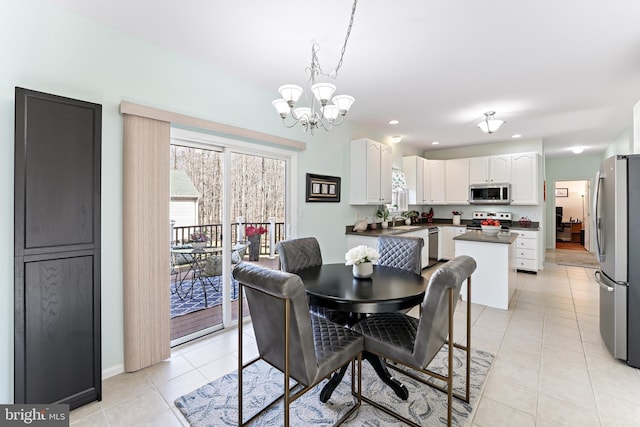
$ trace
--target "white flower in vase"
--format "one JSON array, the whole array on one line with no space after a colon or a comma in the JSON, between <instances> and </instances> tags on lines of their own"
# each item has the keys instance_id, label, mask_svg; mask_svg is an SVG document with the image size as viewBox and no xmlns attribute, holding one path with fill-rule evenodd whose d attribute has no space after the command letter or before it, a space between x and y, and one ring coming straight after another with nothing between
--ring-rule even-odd
<instances>
[{"instance_id":1,"label":"white flower in vase","mask_svg":"<svg viewBox=\"0 0 640 427\"><path fill-rule=\"evenodd\" d=\"M360 245L353 248L348 251L345 256L346 265L357 265L366 262L370 262L375 261L379 259L379 255L376 249L364 245Z\"/></svg>"}]
</instances>

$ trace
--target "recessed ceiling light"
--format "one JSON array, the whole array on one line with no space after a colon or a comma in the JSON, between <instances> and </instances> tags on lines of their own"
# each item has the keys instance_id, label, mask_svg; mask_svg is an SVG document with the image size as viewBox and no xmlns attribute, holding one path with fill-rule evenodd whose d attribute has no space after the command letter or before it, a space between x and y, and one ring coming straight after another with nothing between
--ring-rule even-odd
<instances>
[{"instance_id":1,"label":"recessed ceiling light","mask_svg":"<svg viewBox=\"0 0 640 427\"><path fill-rule=\"evenodd\" d=\"M395 120L390 120L388 123L391 125L395 125L399 124L399 121L394 119Z\"/></svg>"},{"instance_id":2,"label":"recessed ceiling light","mask_svg":"<svg viewBox=\"0 0 640 427\"><path fill-rule=\"evenodd\" d=\"M571 148L572 152L575 154L579 154L583 152L585 148L577 146L579 147L575 147Z\"/></svg>"},{"instance_id":3,"label":"recessed ceiling light","mask_svg":"<svg viewBox=\"0 0 640 427\"><path fill-rule=\"evenodd\" d=\"M441 144L437 141L435 141L431 143L433 144L431 145L436 145Z\"/></svg>"},{"instance_id":4,"label":"recessed ceiling light","mask_svg":"<svg viewBox=\"0 0 640 427\"><path fill-rule=\"evenodd\" d=\"M392 136L391 138L391 142L394 143L400 143L402 139L402 137L400 136Z\"/></svg>"},{"instance_id":5,"label":"recessed ceiling light","mask_svg":"<svg viewBox=\"0 0 640 427\"><path fill-rule=\"evenodd\" d=\"M516 134L512 135L512 138L520 138L523 136L520 134Z\"/></svg>"}]
</instances>

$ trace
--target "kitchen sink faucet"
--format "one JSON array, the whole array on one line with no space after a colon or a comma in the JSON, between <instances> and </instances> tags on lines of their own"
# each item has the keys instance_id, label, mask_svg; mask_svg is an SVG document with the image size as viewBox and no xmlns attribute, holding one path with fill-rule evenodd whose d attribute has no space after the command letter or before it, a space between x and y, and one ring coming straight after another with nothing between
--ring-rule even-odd
<instances>
[{"instance_id":1,"label":"kitchen sink faucet","mask_svg":"<svg viewBox=\"0 0 640 427\"><path fill-rule=\"evenodd\" d=\"M402 222L402 224L404 224L405 218L401 215L397 215L391 218L391 226L392 228L395 227L396 223L396 220L400 219Z\"/></svg>"}]
</instances>

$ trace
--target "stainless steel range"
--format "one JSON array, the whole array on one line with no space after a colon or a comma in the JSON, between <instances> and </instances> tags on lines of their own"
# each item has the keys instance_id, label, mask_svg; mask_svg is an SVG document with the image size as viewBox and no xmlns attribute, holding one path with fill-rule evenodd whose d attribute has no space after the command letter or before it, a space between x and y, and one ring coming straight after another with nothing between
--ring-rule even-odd
<instances>
[{"instance_id":1,"label":"stainless steel range","mask_svg":"<svg viewBox=\"0 0 640 427\"><path fill-rule=\"evenodd\" d=\"M477 211L472 212L472 223L467 225L467 229L473 229L477 230L481 229L481 225L482 221L489 219L499 220L503 230L508 230L512 223L512 212L497 212Z\"/></svg>"}]
</instances>

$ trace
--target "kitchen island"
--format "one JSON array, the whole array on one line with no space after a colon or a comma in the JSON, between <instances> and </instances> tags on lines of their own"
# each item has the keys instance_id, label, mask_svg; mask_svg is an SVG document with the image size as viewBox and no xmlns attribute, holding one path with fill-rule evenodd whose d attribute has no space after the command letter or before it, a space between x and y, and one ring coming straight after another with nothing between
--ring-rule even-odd
<instances>
[{"instance_id":1,"label":"kitchen island","mask_svg":"<svg viewBox=\"0 0 640 427\"><path fill-rule=\"evenodd\" d=\"M471 302L496 308L507 310L511 298L515 290L516 281L515 244L518 234L511 232L500 232L496 235L487 235L480 231L471 231L454 237L455 251L455 256L468 255L475 259L477 267L472 276L471 293ZM463 286L461 290L462 299L467 301L466 286Z\"/></svg>"}]
</instances>

